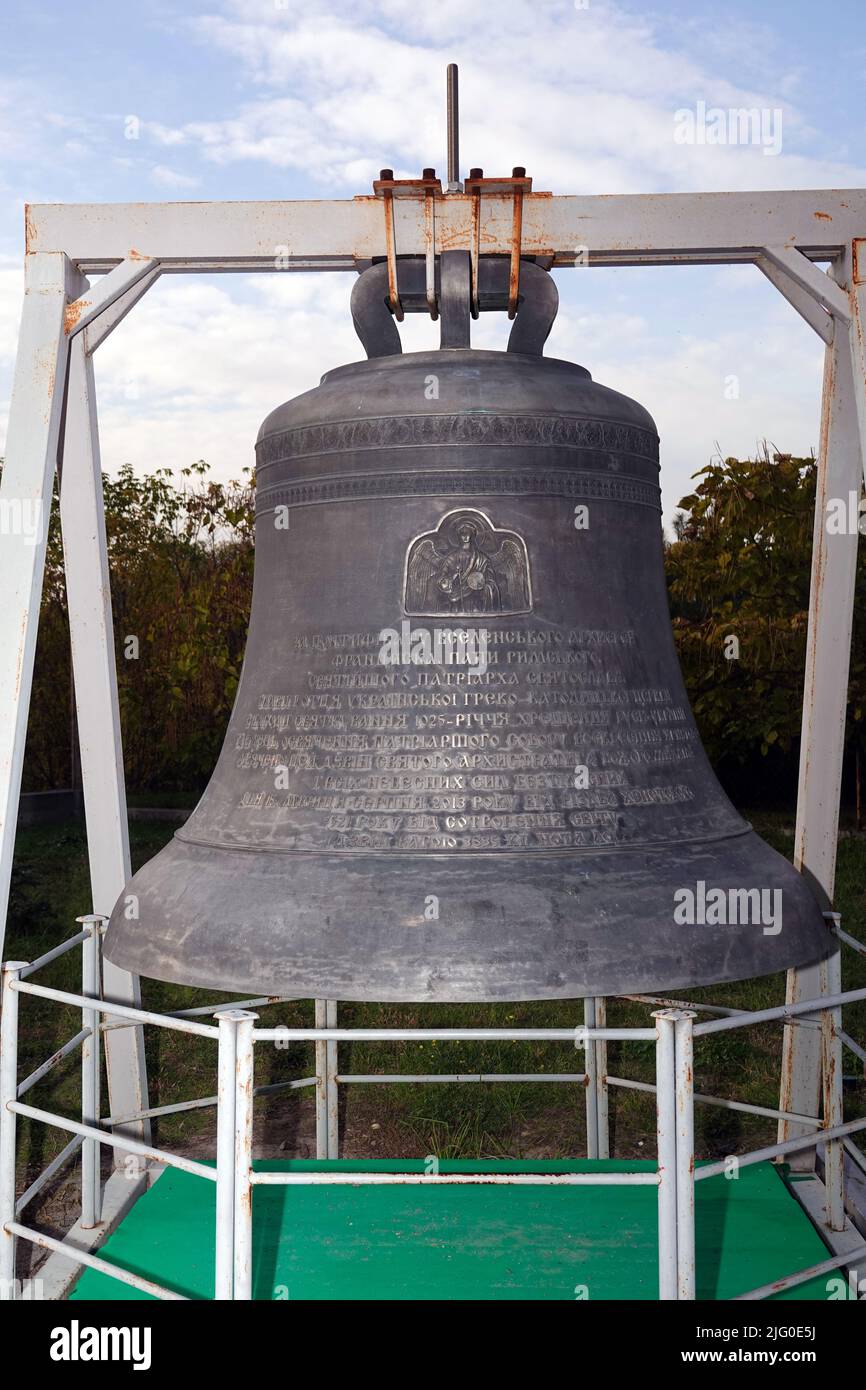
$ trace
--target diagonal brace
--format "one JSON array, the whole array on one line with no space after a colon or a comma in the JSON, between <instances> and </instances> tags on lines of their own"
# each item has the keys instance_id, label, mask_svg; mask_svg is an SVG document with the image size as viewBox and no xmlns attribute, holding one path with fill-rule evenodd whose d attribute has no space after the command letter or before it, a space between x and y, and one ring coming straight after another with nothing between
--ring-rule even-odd
<instances>
[{"instance_id":1,"label":"diagonal brace","mask_svg":"<svg viewBox=\"0 0 866 1390\"><path fill-rule=\"evenodd\" d=\"M66 306L64 321L65 334L70 338L83 330L143 278L151 276L158 267L156 259L138 256L130 256L107 273L99 283Z\"/></svg>"},{"instance_id":2,"label":"diagonal brace","mask_svg":"<svg viewBox=\"0 0 866 1390\"><path fill-rule=\"evenodd\" d=\"M824 272L798 250L787 246L765 246L762 250L758 259L759 268L764 269L763 261L781 270L791 282L825 309L836 319L847 326L851 321L851 311L848 295ZM800 308L792 298L791 303Z\"/></svg>"}]
</instances>

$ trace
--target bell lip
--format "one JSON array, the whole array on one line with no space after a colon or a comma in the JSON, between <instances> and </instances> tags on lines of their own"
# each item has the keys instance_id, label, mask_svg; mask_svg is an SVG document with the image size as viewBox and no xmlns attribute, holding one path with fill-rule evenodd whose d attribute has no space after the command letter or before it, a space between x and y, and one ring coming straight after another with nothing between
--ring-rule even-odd
<instances>
[{"instance_id":1,"label":"bell lip","mask_svg":"<svg viewBox=\"0 0 866 1390\"><path fill-rule=\"evenodd\" d=\"M331 855L331 874L297 858L290 868L262 855L246 874L233 857L174 839L127 884L112 914L105 940L106 959L134 973L178 984L239 994L389 1003L486 1003L671 992L774 975L824 959L836 946L808 880L754 833L734 839L734 854L717 859L718 845L680 846L661 871L644 854L621 851L616 873L575 864L570 874L561 860L473 864L471 880L455 872L454 861L420 855L425 893L437 894L450 908L441 921L426 923L413 899L407 916L404 869L391 878L378 860L362 872ZM784 930L767 932L759 922L725 926L675 925L673 888L705 877L708 885L740 886L757 881L784 889ZM137 918L130 922L125 911L130 893L138 898Z\"/></svg>"},{"instance_id":2,"label":"bell lip","mask_svg":"<svg viewBox=\"0 0 866 1390\"><path fill-rule=\"evenodd\" d=\"M537 1002L597 997L622 998L639 994L668 996L673 992L733 984L749 980L768 980L793 968L802 969L819 963L832 953L836 945L832 933L828 930L823 950L793 959L759 973L736 967L724 972L668 974L663 977L638 973L615 982L600 979L582 988L569 983L558 988L518 986L486 990L451 989L445 984L434 993L423 994L407 989L369 989L359 980L354 986L341 982L338 990L329 992L322 983L306 990L275 989L273 973L264 967L261 977L249 976L231 983L215 973L190 971L147 970L145 961L131 960L128 953L116 958L112 955L110 936L106 938L105 958L119 967L148 978L185 987L231 992L254 993L294 1000L330 997L349 1003L462 1004L488 1004L516 1002Z\"/></svg>"}]
</instances>

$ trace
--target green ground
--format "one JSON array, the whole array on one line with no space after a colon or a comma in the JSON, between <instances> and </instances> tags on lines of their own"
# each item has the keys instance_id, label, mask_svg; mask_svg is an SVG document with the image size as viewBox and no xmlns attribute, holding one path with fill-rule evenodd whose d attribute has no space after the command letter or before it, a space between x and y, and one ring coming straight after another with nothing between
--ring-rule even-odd
<instances>
[{"instance_id":1,"label":"green ground","mask_svg":"<svg viewBox=\"0 0 866 1390\"><path fill-rule=\"evenodd\" d=\"M345 1156L438 1156L451 1159L580 1157L585 1153L583 1090L560 1084L407 1085L343 1087ZM88 874L84 827L72 823L23 831L18 838L6 958L32 959L75 931L74 916L88 909ZM406 1072L580 1071L581 1059L571 1044L526 1043L354 1044L341 1047L340 1070ZM699 1043L696 1061L696 1089L776 1106L782 1029L772 1025L711 1036ZM582 1021L582 1004L562 1002L478 1006L342 1005L339 1020L347 1025L436 1026L513 1024L544 1026ZM215 1089L213 1044L160 1030L147 1030L151 1105L211 1094ZM313 1094L307 1090L285 1094L259 1110L257 1140L262 1155L310 1157L313 1138ZM707 1157L745 1150L774 1139L774 1123L734 1112L697 1107L697 1154ZM73 1012L30 998L22 1003L22 1072L38 1064L81 1025ZM866 837L848 834L840 840L837 901L847 931L866 940ZM654 1152L653 1098L634 1092L611 1092L612 1134L617 1157L639 1157ZM213 1112L199 1110L159 1121L157 1140L206 1155L211 1152ZM783 1001L784 981L780 977L697 991L694 996L754 1009ZM311 1048L261 1049L256 1082L273 1082L312 1072ZM21 1176L33 1177L65 1140L65 1135L23 1122L20 1134ZM78 1078L71 1062L27 1098L73 1115L78 1107ZM648 1044L617 1044L610 1048L610 1073L653 1080L654 1048ZM160 1011L217 999L208 993L144 981L144 1004ZM135 867L153 855L174 833L172 823L132 822L131 833ZM850 1118L866 1110L861 1063L846 1052L846 1107ZM780 851L791 853L790 825L782 816L755 815L752 822ZM260 1009L261 1022L309 1025L313 1021L310 1003ZM47 969L44 983L77 989L80 954L76 951ZM646 1008L617 1002L609 1006L612 1025L645 1024ZM845 951L845 987L866 985L866 959ZM860 1004L846 1011L846 1028L856 1038L866 1037L866 1009Z\"/></svg>"},{"instance_id":2,"label":"green ground","mask_svg":"<svg viewBox=\"0 0 866 1390\"><path fill-rule=\"evenodd\" d=\"M417 1186L267 1186L254 1190L253 1297L260 1300L655 1300L658 1294L657 1193L655 1186ZM821 1261L827 1256L823 1242L788 1191L782 1173L769 1163L743 1168L736 1183L719 1176L696 1184L697 1298L723 1301ZM138 1203L101 1250L101 1257L196 1300L214 1297L214 1186L198 1177L170 1169ZM582 1163L442 1163L441 1173L482 1171L587 1172L655 1168L647 1161ZM84 1270L72 1300L136 1300L150 1297L93 1270ZM422 1161L398 1164L283 1162L256 1164L256 1168L306 1170L374 1168L424 1172ZM826 1275L784 1293L784 1300L827 1299Z\"/></svg>"}]
</instances>

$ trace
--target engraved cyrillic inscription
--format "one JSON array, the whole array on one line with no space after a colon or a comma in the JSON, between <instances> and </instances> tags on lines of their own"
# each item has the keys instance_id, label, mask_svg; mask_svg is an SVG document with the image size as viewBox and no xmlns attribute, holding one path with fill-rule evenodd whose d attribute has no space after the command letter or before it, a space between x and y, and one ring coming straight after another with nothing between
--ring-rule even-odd
<instances>
[{"instance_id":1,"label":"engraved cyrillic inscription","mask_svg":"<svg viewBox=\"0 0 866 1390\"><path fill-rule=\"evenodd\" d=\"M254 817L265 811L280 831L279 848L333 851L437 851L552 850L663 843L731 830L731 814L723 798L696 807L688 769L696 756L697 736L686 704L666 687L646 684L638 635L632 630L515 628L489 625L487 670L406 665L385 667L378 663L379 633L303 633L294 640L293 687L251 695L235 721L234 755L237 769L248 774L237 807Z\"/></svg>"}]
</instances>

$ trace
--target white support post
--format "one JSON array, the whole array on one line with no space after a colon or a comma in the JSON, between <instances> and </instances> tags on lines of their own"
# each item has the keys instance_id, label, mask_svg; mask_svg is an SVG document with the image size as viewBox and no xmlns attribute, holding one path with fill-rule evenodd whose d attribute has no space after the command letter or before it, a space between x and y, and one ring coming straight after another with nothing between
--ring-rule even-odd
<instances>
[{"instance_id":1,"label":"white support post","mask_svg":"<svg viewBox=\"0 0 866 1390\"><path fill-rule=\"evenodd\" d=\"M829 1129L843 1124L843 1051L841 1035L841 1006L824 1009L821 1018L821 1026L824 1126ZM839 1232L845 1230L844 1140L829 1140L824 1146L824 1186L826 1194L826 1219L830 1231ZM838 946L822 964L822 994L832 997L842 992L841 948Z\"/></svg>"},{"instance_id":2,"label":"white support post","mask_svg":"<svg viewBox=\"0 0 866 1390\"><path fill-rule=\"evenodd\" d=\"M866 237L856 237L852 243L850 262L850 284L851 322L849 333L853 361L854 401L860 445L860 451L863 471L866 476Z\"/></svg>"},{"instance_id":3,"label":"white support post","mask_svg":"<svg viewBox=\"0 0 866 1390\"><path fill-rule=\"evenodd\" d=\"M677 1142L675 1010L663 1010L652 1013L656 1024L656 1090L657 1124L659 1294L659 1301L675 1301L678 1297Z\"/></svg>"},{"instance_id":4,"label":"white support post","mask_svg":"<svg viewBox=\"0 0 866 1390\"><path fill-rule=\"evenodd\" d=\"M131 875L131 870L102 483L93 364L82 331L72 342L60 495L60 508L83 792L87 832L93 912L108 917ZM108 1031L105 1042L110 1111L116 1115L134 1114L148 1108L143 1035L140 1027ZM139 979L105 960L103 984L107 1000L140 1008ZM125 1131L148 1143L150 1125L145 1121L129 1125Z\"/></svg>"},{"instance_id":5,"label":"white support post","mask_svg":"<svg viewBox=\"0 0 866 1390\"><path fill-rule=\"evenodd\" d=\"M586 1151L588 1160L595 1160L600 1157L599 1146L598 1112L597 1098L598 1058L595 1040L587 1038L585 1042L585 1086L584 1090L586 1133ZM597 1028L597 1002L595 997L585 997L584 1002L584 1028L588 1031Z\"/></svg>"},{"instance_id":6,"label":"white support post","mask_svg":"<svg viewBox=\"0 0 866 1390\"><path fill-rule=\"evenodd\" d=\"M328 1159L329 1155L328 1061L327 1056L327 1042L317 1040L314 1045L316 1086L316 1156L318 1160ZM327 1001L316 999L315 1004L315 1028L323 1029L328 1026L327 1013Z\"/></svg>"},{"instance_id":7,"label":"white support post","mask_svg":"<svg viewBox=\"0 0 866 1390\"><path fill-rule=\"evenodd\" d=\"M676 1188L677 1223L677 1298L682 1301L694 1300L696 1295L695 1186L693 1048L693 1027L695 1014L681 1010L675 1012L676 1160L677 1173Z\"/></svg>"},{"instance_id":8,"label":"white support post","mask_svg":"<svg viewBox=\"0 0 866 1390\"><path fill-rule=\"evenodd\" d=\"M235 1079L235 1170L233 1222L234 1230L234 1300L249 1301L252 1297L252 1186L251 1177L253 1134L254 1042L253 1029L259 1015L240 1010L235 1012L236 1034Z\"/></svg>"},{"instance_id":9,"label":"white support post","mask_svg":"<svg viewBox=\"0 0 866 1390\"><path fill-rule=\"evenodd\" d=\"M83 1040L81 1052L82 1087L81 1104L81 1119L83 1124L98 1127L100 1115L100 1079L101 1065L100 1042L100 1014L94 1010L82 1009L82 1028L90 1029L90 1036ZM96 1139L86 1138L82 1145L81 1180L82 1192L81 1225L84 1230L94 1229L100 1223L101 1207L101 1146ZM82 996L95 999L101 999L100 962L100 928L105 920L101 916L91 915L76 919L88 934L82 945Z\"/></svg>"},{"instance_id":10,"label":"white support post","mask_svg":"<svg viewBox=\"0 0 866 1390\"><path fill-rule=\"evenodd\" d=\"M326 1082L327 1104L327 1158L336 1160L339 1156L339 1101L337 1077L338 1073L338 1044L336 1040L326 1042ZM326 1027L336 1029L338 1020L337 1011L337 1002L328 1000L326 1004Z\"/></svg>"},{"instance_id":11,"label":"white support post","mask_svg":"<svg viewBox=\"0 0 866 1390\"><path fill-rule=\"evenodd\" d=\"M15 1300L15 1237L8 1226L16 1220L16 1114L7 1107L17 1099L18 1043L18 1014L19 994L12 988L26 962L6 962L2 967L2 1012L0 1016L0 1301Z\"/></svg>"},{"instance_id":12,"label":"white support post","mask_svg":"<svg viewBox=\"0 0 866 1390\"><path fill-rule=\"evenodd\" d=\"M26 284L0 495L0 764L0 954L7 911L33 671L53 485L65 391L68 346L64 325L70 267L65 254L51 253L27 257Z\"/></svg>"},{"instance_id":13,"label":"white support post","mask_svg":"<svg viewBox=\"0 0 866 1390\"><path fill-rule=\"evenodd\" d=\"M235 1138L236 1069L237 1057L237 1033L239 1021L244 1017L243 1011L227 1010L217 1016L219 1032L218 1055L216 1220L215 1239L215 1277L214 1300L231 1301L233 1297L234 1265Z\"/></svg>"},{"instance_id":14,"label":"white support post","mask_svg":"<svg viewBox=\"0 0 866 1390\"><path fill-rule=\"evenodd\" d=\"M610 1159L609 1114L609 1091L607 1077L607 1040L598 1038L594 1043L596 1063L596 1082L595 1086L596 1098L598 1146L598 1157L603 1160ZM607 1025L606 998L596 997L596 1027L603 1030Z\"/></svg>"},{"instance_id":15,"label":"white support post","mask_svg":"<svg viewBox=\"0 0 866 1390\"><path fill-rule=\"evenodd\" d=\"M857 530L830 535L827 526L827 506L832 499L860 498L864 448L858 429L857 401L864 388L854 369L851 334L837 327L833 344L826 348L813 541L812 566L794 862L809 880L823 908L829 908L833 899L858 537ZM819 1030L789 1025L784 1030L780 1110L818 1117L821 1097L821 1036ZM820 995L823 970L817 964L788 972L786 997L789 1004ZM779 1142L810 1132L805 1125L782 1120L778 1132ZM793 1156L792 1165L806 1170L814 1166L814 1150ZM852 274L850 262L839 273L847 278Z\"/></svg>"}]
</instances>

